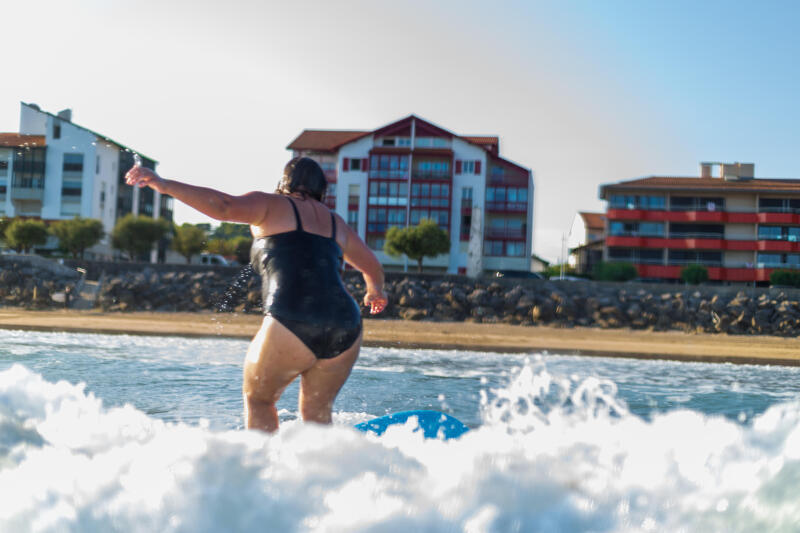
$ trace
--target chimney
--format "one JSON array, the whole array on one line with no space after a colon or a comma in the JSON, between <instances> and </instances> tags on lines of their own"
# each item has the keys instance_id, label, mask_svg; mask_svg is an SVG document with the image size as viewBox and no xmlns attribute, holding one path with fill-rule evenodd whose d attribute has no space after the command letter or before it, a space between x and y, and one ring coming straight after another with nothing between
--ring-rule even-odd
<instances>
[{"instance_id":1,"label":"chimney","mask_svg":"<svg viewBox=\"0 0 800 533\"><path fill-rule=\"evenodd\" d=\"M57 113L58 118L60 118L68 122L71 122L72 114L72 110L68 108L63 110L62 110Z\"/></svg>"},{"instance_id":2,"label":"chimney","mask_svg":"<svg viewBox=\"0 0 800 533\"><path fill-rule=\"evenodd\" d=\"M700 165L700 177L703 178L711 178L712 167L712 163L707 163L701 162Z\"/></svg>"},{"instance_id":3,"label":"chimney","mask_svg":"<svg viewBox=\"0 0 800 533\"><path fill-rule=\"evenodd\" d=\"M734 181L750 179L754 178L754 163L742 163L736 162L731 164L721 164L721 177L727 181Z\"/></svg>"}]
</instances>

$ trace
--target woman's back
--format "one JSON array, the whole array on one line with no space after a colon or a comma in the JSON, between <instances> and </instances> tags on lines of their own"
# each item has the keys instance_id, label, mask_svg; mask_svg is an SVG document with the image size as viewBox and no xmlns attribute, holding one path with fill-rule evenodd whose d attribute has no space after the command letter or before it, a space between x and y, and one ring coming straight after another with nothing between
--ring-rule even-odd
<instances>
[{"instance_id":1,"label":"woman's back","mask_svg":"<svg viewBox=\"0 0 800 533\"><path fill-rule=\"evenodd\" d=\"M335 217L328 211L328 235L307 230L297 202L291 197L282 197L290 213L291 227L286 224L284 216L275 224L263 224L259 227L270 229L269 234L254 239L251 255L253 266L262 277L264 313L287 320L314 322L321 326L331 323L341 324L342 320L355 324L360 321L360 310L341 282L342 255L341 248L335 239L337 235ZM317 229L324 229L323 221L317 215L313 221ZM312 205L305 210L315 215L320 211ZM277 217L283 214L276 208L271 215Z\"/></svg>"}]
</instances>

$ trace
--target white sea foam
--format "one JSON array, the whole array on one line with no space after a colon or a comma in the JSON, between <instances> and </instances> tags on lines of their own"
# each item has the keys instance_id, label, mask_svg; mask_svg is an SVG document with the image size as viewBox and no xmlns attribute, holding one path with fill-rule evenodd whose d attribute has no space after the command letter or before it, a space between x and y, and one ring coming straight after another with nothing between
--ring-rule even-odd
<instances>
[{"instance_id":1,"label":"white sea foam","mask_svg":"<svg viewBox=\"0 0 800 533\"><path fill-rule=\"evenodd\" d=\"M454 441L425 440L409 425L391 428L382 438L362 435L348 426L364 418L363 413L337 413L333 428L288 421L274 437L247 431L214 432L205 427L163 423L131 407L108 408L80 386L49 382L18 364L0 374L0 531L141 532L294 531L741 531L794 531L800 523L800 505L796 497L800 468L800 403L777 404L745 425L683 409L655 415L650 422L630 414L610 381L551 375L541 361L532 361L513 371L505 386L484 392L481 402L483 424Z\"/></svg>"}]
</instances>

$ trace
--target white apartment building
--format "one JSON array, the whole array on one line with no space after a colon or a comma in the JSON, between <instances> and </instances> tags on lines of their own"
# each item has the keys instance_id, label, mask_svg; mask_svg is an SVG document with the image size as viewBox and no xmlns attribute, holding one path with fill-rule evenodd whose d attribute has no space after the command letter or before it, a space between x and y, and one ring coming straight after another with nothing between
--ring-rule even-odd
<instances>
[{"instance_id":1,"label":"white apartment building","mask_svg":"<svg viewBox=\"0 0 800 533\"><path fill-rule=\"evenodd\" d=\"M405 258L394 258L383 252L386 231L393 226L414 226L423 218L433 219L450 234L451 248L450 254L423 260L424 269L460 273L470 270L530 270L532 249L534 184L531 170L499 156L499 137L458 135L412 115L372 131L305 130L286 147L296 156L307 156L321 164L329 183L328 205L347 221L369 245L386 267L397 270L410 268Z\"/></svg>"},{"instance_id":2,"label":"white apartment building","mask_svg":"<svg viewBox=\"0 0 800 533\"><path fill-rule=\"evenodd\" d=\"M114 257L109 235L118 218L130 213L172 220L172 199L149 189L134 188L124 184L124 175L133 164L135 151L105 136L73 123L71 110L67 109L54 114L42 110L35 104L21 103L19 133L0 133L0 216L19 216L39 218L47 222L72 218L78 216L100 220L107 234L99 244L87 251L86 258L107 259ZM140 154L144 166L155 168L157 161ZM157 255L164 257L163 243Z\"/></svg>"}]
</instances>

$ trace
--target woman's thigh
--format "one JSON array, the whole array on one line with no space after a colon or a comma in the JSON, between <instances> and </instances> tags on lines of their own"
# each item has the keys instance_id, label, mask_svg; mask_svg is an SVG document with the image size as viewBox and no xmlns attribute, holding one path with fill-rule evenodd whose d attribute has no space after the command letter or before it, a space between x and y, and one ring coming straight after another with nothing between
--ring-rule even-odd
<instances>
[{"instance_id":1,"label":"woman's thigh","mask_svg":"<svg viewBox=\"0 0 800 533\"><path fill-rule=\"evenodd\" d=\"M301 410L304 406L331 406L338 393L348 378L360 352L362 336L360 335L351 347L335 357L328 359L319 359L308 369L302 373L300 394Z\"/></svg>"},{"instance_id":2,"label":"woman's thigh","mask_svg":"<svg viewBox=\"0 0 800 533\"><path fill-rule=\"evenodd\" d=\"M260 329L250 345L245 362L243 389L245 396L262 401L275 402L286 387L299 375L313 366L318 361L313 353L290 331L273 318L268 316L264 320Z\"/></svg>"}]
</instances>

